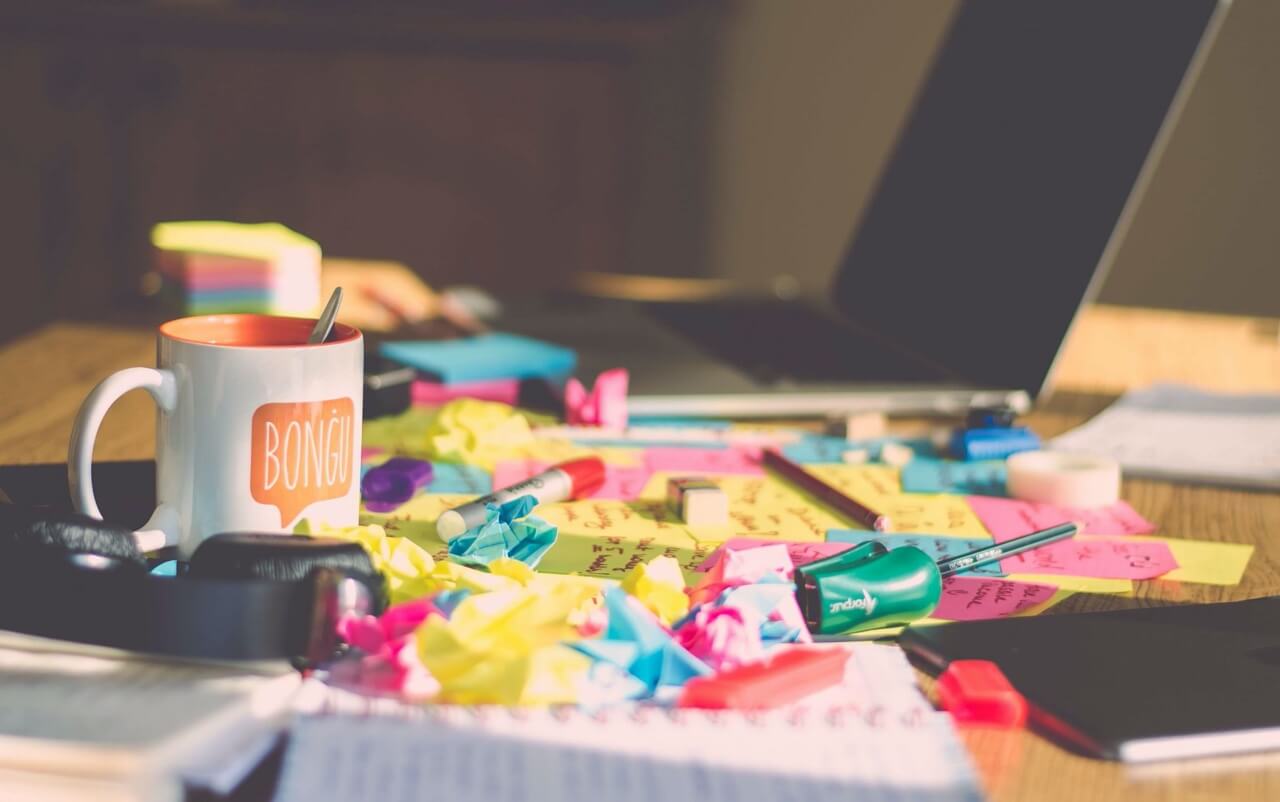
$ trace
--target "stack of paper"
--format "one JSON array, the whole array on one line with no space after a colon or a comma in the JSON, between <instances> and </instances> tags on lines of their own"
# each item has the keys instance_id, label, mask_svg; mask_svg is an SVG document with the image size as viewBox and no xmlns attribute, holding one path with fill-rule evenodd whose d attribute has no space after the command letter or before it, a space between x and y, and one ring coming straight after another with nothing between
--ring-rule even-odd
<instances>
[{"instance_id":1,"label":"stack of paper","mask_svg":"<svg viewBox=\"0 0 1280 802\"><path fill-rule=\"evenodd\" d=\"M301 679L283 663L271 667L274 673L252 673L238 668L148 660L113 650L6 635L5 643L35 641L53 645L54 651L0 648L0 799L181 800L184 786L202 787L221 794L231 791L274 744L286 719Z\"/></svg>"},{"instance_id":2,"label":"stack of paper","mask_svg":"<svg viewBox=\"0 0 1280 802\"><path fill-rule=\"evenodd\" d=\"M158 223L151 232L158 273L162 280L161 294L169 306L182 314L255 313L305 316L316 314L319 307L321 251L315 242L277 223L247 224L208 221Z\"/></svg>"},{"instance_id":3,"label":"stack of paper","mask_svg":"<svg viewBox=\"0 0 1280 802\"><path fill-rule=\"evenodd\" d=\"M1164 384L1129 393L1089 422L1053 440L1054 449L1105 455L1118 459L1127 475L1225 485L1274 489L1280 487L1280 394L1230 394L1212 393L1185 386Z\"/></svg>"}]
</instances>

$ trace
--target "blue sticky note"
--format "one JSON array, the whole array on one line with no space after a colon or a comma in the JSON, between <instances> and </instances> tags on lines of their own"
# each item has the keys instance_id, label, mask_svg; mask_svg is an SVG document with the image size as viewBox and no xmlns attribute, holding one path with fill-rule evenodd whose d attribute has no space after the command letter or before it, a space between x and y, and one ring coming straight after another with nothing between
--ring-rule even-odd
<instances>
[{"instance_id":1,"label":"blue sticky note","mask_svg":"<svg viewBox=\"0 0 1280 802\"><path fill-rule=\"evenodd\" d=\"M840 464L844 462L843 455L847 450L866 449L871 460L878 460L883 446L887 443L896 443L910 447L917 456L931 457L936 455L936 449L928 438L901 438L889 437L850 441L840 437L810 434L783 447L783 454L789 459L800 464Z\"/></svg>"},{"instance_id":2,"label":"blue sticky note","mask_svg":"<svg viewBox=\"0 0 1280 802\"><path fill-rule=\"evenodd\" d=\"M571 374L576 363L576 353L570 349L521 336L503 333L488 333L460 339L439 341L400 341L383 343L379 349L382 356L436 377L445 384L501 379L559 378Z\"/></svg>"},{"instance_id":3,"label":"blue sticky note","mask_svg":"<svg viewBox=\"0 0 1280 802\"><path fill-rule=\"evenodd\" d=\"M881 542L890 550L905 546L913 546L918 548L937 559L950 558L972 551L993 545L995 540L988 538L964 538L926 534L901 533L877 534L862 530L829 529L825 538L831 542L861 543L871 539ZM971 574L991 576L1005 576L998 561L967 572Z\"/></svg>"},{"instance_id":4,"label":"blue sticky note","mask_svg":"<svg viewBox=\"0 0 1280 802\"><path fill-rule=\"evenodd\" d=\"M929 458L915 458L901 470L900 478L903 491L909 493L944 493L970 495L1005 496L1006 466L1004 460L954 461Z\"/></svg>"},{"instance_id":5,"label":"blue sticky note","mask_svg":"<svg viewBox=\"0 0 1280 802\"><path fill-rule=\"evenodd\" d=\"M475 466L456 463L432 462L434 473L431 481L423 492L438 494L484 495L490 493L492 489L491 475L483 469Z\"/></svg>"}]
</instances>

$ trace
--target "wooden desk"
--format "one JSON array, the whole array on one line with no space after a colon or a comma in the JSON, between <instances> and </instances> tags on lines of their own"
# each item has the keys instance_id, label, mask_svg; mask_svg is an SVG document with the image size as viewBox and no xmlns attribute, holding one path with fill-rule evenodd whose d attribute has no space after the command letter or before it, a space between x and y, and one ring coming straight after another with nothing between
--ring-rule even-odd
<instances>
[{"instance_id":1,"label":"wooden desk","mask_svg":"<svg viewBox=\"0 0 1280 802\"><path fill-rule=\"evenodd\" d=\"M1193 382L1209 389L1240 391L1280 391L1280 322L1097 306L1086 311L1068 341L1059 366L1055 394L1029 420L1043 435L1053 435L1098 412L1118 393L1159 380ZM1280 755L1244 757L1163 768L1151 776L1124 767L1073 755L1038 737L1021 732L970 730L964 734L994 800L1207 800L1280 798ZM0 374L6 385L0 397L0 463L63 461L75 411L92 386L109 372L127 366L152 364L154 346L150 331L59 322L0 349ZM1156 581L1136 583L1134 603L1236 600L1280 593L1280 495L1182 486L1152 481L1126 480L1123 495L1167 535L1256 544L1257 549L1242 584L1233 588ZM109 413L98 439L98 459L150 458L155 446L150 398L134 392ZM1063 611L1096 610L1121 603L1111 596L1074 595L1060 606Z\"/></svg>"}]
</instances>

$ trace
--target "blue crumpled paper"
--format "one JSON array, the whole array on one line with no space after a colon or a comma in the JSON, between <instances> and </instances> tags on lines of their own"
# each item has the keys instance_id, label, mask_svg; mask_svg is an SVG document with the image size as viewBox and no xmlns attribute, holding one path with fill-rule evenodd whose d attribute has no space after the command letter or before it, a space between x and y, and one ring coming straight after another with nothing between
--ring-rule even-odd
<instances>
[{"instance_id":1,"label":"blue crumpled paper","mask_svg":"<svg viewBox=\"0 0 1280 802\"><path fill-rule=\"evenodd\" d=\"M629 595L619 588L611 588L604 593L605 608L608 615L608 626L600 639L578 641L568 645L596 660L614 665L628 672L643 684L651 697L660 687L680 687L694 677L712 674L712 669L676 642L649 611L631 601Z\"/></svg>"},{"instance_id":2,"label":"blue crumpled paper","mask_svg":"<svg viewBox=\"0 0 1280 802\"><path fill-rule=\"evenodd\" d=\"M502 558L514 559L534 568L556 541L558 529L540 518L528 515L538 502L532 495L525 495L501 505L486 504L486 522L449 542L448 554L454 562L473 567L485 567L495 560Z\"/></svg>"}]
</instances>

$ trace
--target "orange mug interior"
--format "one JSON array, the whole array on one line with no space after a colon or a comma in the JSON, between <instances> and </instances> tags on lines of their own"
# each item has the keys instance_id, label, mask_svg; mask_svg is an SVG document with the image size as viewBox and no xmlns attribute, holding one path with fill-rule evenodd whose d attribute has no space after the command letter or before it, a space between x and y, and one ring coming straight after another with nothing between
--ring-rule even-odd
<instances>
[{"instance_id":1,"label":"orange mug interior","mask_svg":"<svg viewBox=\"0 0 1280 802\"><path fill-rule=\"evenodd\" d=\"M307 340L317 320L311 319L252 314L219 314L184 318L168 321L159 327L160 334L168 338L189 343L236 347L309 347ZM354 327L335 322L332 332L325 343L315 344L316 347L355 340L361 335Z\"/></svg>"}]
</instances>

